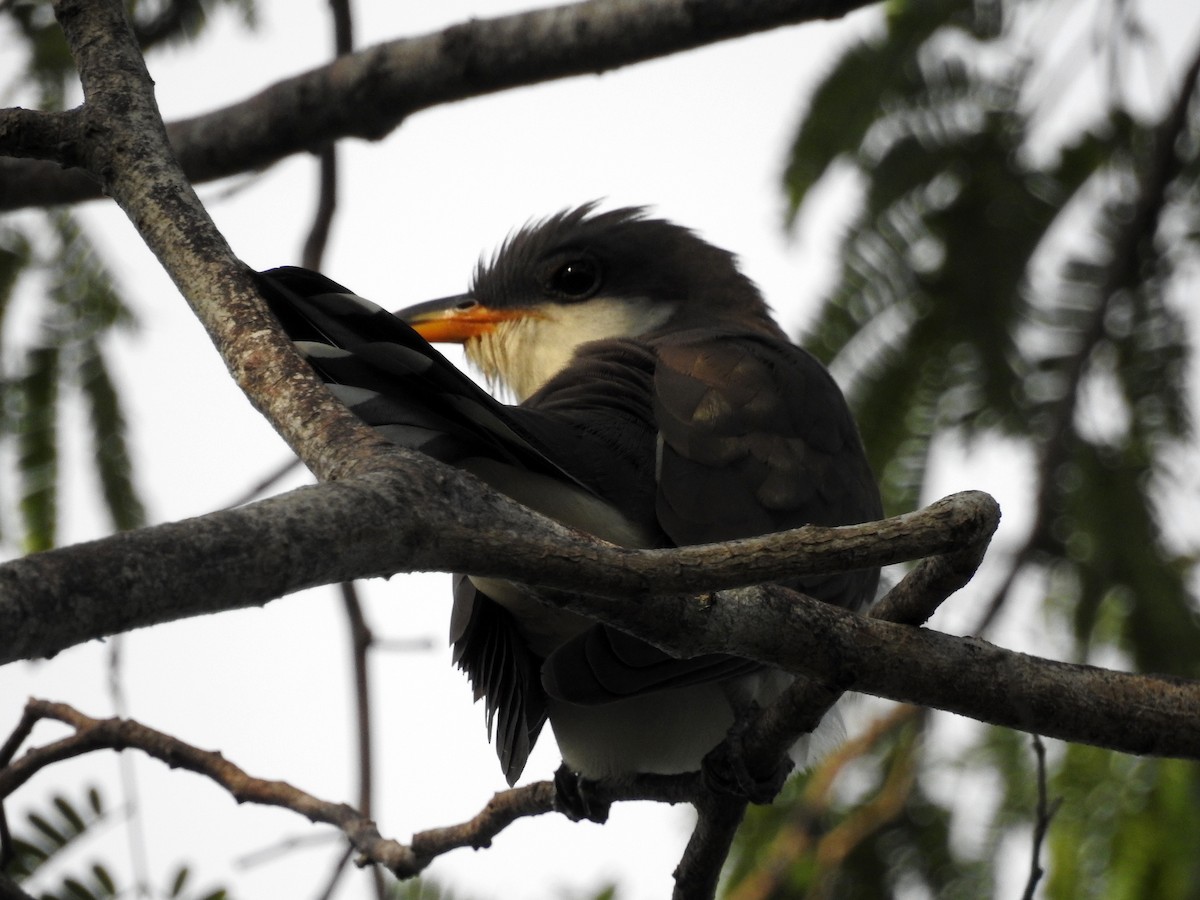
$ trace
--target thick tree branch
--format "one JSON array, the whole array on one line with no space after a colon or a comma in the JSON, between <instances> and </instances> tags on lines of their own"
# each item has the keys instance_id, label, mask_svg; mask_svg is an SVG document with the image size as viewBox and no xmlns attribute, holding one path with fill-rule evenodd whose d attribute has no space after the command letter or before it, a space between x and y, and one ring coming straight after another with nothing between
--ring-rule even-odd
<instances>
[{"instance_id":1,"label":"thick tree branch","mask_svg":"<svg viewBox=\"0 0 1200 900\"><path fill-rule=\"evenodd\" d=\"M241 508L124 533L15 560L0 566L0 662L49 656L77 643L189 616L254 606L305 587L411 571L464 571L576 591L580 583L609 596L676 595L764 582L784 576L862 568L947 552L990 537L999 514L987 494L965 493L884 522L837 528L810 527L723 544L656 550L623 549L566 529L488 489L472 477L426 460L415 460L411 469L307 487Z\"/></svg>"},{"instance_id":2,"label":"thick tree branch","mask_svg":"<svg viewBox=\"0 0 1200 900\"><path fill-rule=\"evenodd\" d=\"M622 605L618 616L602 602L579 602L577 611L624 626L640 636L689 654L730 652L796 673L807 674L838 687L958 713L984 722L1131 753L1200 759L1200 682L1157 676L1123 674L1090 666L1063 663L1005 650L977 638L963 638L863 617L777 587L723 591L712 604L660 602Z\"/></svg>"},{"instance_id":3,"label":"thick tree branch","mask_svg":"<svg viewBox=\"0 0 1200 900\"><path fill-rule=\"evenodd\" d=\"M983 721L1130 752L1200 758L1200 685L1183 680L1131 675L1033 658L976 641L864 618L779 588L736 589L700 598L679 596L677 591L769 580L788 570L797 573L890 562L911 555L952 550L956 545L932 530L931 523L943 519L967 531L959 500L874 525L830 529L810 528L730 544L659 551L636 551L610 547L552 527L545 543L530 537L537 517L527 512L526 526L489 547L468 526L452 524L453 494L425 507L446 518L447 531L410 519L384 490L390 479L380 475L309 488L241 510L218 513L200 520L212 528L200 542L187 523L162 526L14 561L0 568L0 634L13 636L2 657L8 659L60 650L63 630L75 629L72 642L90 637L78 627L100 621L123 628L214 609L212 596L223 597L223 608L263 601L262 595L237 601L238 579L297 587L442 561L428 568L448 568L576 589L583 571L592 591L654 599L632 604L579 593L552 596L577 611L627 629L684 655L727 651L846 688L957 712ZM407 550L386 546L389 533L419 544ZM813 552L785 556L778 545L790 541ZM179 588L178 607L162 601ZM450 543L434 547L429 532ZM967 508L980 496L966 495Z\"/></svg>"},{"instance_id":4,"label":"thick tree branch","mask_svg":"<svg viewBox=\"0 0 1200 900\"><path fill-rule=\"evenodd\" d=\"M173 157L154 98L152 84L120 3L58 0L54 7L79 68L85 99L83 108L57 120L74 131L61 135L64 143L126 213L204 325L240 387L318 476L329 480L351 472L383 467L404 454L386 444L336 402L297 355L257 296L256 283L217 230Z\"/></svg>"},{"instance_id":5,"label":"thick tree branch","mask_svg":"<svg viewBox=\"0 0 1200 900\"><path fill-rule=\"evenodd\" d=\"M868 0L645 0L636 3L584 2L490 19L475 19L432 34L383 43L276 84L239 104L170 125L171 142L193 184L264 167L296 152L308 152L343 137L382 138L413 113L441 104L529 84L603 71L790 24L839 17L868 4ZM36 152L7 136L0 114L0 155L36 156L44 160L0 160L0 210L72 202L101 196L95 181L78 172L60 171L57 164L75 165L46 146Z\"/></svg>"}]
</instances>

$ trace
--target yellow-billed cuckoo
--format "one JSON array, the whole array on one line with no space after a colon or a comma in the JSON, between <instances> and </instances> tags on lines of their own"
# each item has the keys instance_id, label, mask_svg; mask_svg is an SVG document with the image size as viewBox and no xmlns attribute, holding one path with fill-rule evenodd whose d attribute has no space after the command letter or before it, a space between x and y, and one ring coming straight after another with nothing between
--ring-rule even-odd
<instances>
[{"instance_id":1,"label":"yellow-billed cuckoo","mask_svg":"<svg viewBox=\"0 0 1200 900\"><path fill-rule=\"evenodd\" d=\"M510 236L489 263L480 262L469 293L413 306L393 316L316 273L290 267L263 273L263 287L274 311L315 369L350 409L393 441L464 468L519 501L555 519L622 545L657 548L720 541L799 527L856 523L881 517L880 499L854 423L839 388L818 361L788 340L731 254L706 243L688 230L631 208L598 213L590 204L549 217ZM676 773L695 770L749 704L767 704L789 681L788 675L724 654L678 660L616 629L537 603L520 584L456 575L451 630L454 658L483 700L504 775L514 784L548 715L566 766L587 779L636 772ZM811 596L855 610L872 600L878 571L859 571L788 582ZM512 391L521 405L499 404L421 339L463 343L467 357L491 382Z\"/></svg>"}]
</instances>

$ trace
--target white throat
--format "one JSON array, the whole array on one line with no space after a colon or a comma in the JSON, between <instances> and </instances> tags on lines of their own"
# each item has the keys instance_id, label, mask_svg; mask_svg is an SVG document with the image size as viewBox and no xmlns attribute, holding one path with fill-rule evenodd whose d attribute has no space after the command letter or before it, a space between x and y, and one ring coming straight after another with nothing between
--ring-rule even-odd
<instances>
[{"instance_id":1,"label":"white throat","mask_svg":"<svg viewBox=\"0 0 1200 900\"><path fill-rule=\"evenodd\" d=\"M466 341L465 354L490 382L502 386L512 392L518 402L522 402L569 364L580 345L605 338L635 337L662 325L674 310L669 306L631 300L599 297L572 305L545 304L535 308L533 315L501 322L491 333Z\"/></svg>"}]
</instances>

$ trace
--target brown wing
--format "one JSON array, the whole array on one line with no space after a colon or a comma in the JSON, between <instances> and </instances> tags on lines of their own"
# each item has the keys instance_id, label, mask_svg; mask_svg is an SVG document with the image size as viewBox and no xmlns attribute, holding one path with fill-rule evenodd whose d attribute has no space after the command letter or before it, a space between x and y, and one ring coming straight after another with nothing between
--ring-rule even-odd
<instances>
[{"instance_id":1,"label":"brown wing","mask_svg":"<svg viewBox=\"0 0 1200 900\"><path fill-rule=\"evenodd\" d=\"M825 369L808 353L786 342L755 336L681 333L659 342L654 382L654 410L660 436L656 507L659 526L677 544L705 543L774 532L808 524L839 525L873 520L882 516L878 489L868 466L856 426L839 388ZM879 574L874 570L788 581L799 589L824 601L859 609L872 599Z\"/></svg>"},{"instance_id":2,"label":"brown wing","mask_svg":"<svg viewBox=\"0 0 1200 900\"><path fill-rule=\"evenodd\" d=\"M650 398L659 435L655 493L657 526L677 545L713 542L779 531L811 523L835 526L880 518L880 498L851 415L836 383L811 355L785 342L746 334L715 334L709 332L671 335L655 343L656 360ZM757 664L721 654L678 661L649 645L600 624L554 651L543 666L543 683L550 695L580 705L602 703L656 690L726 678L755 669ZM871 600L878 580L876 570L790 580L789 584L821 600L858 609Z\"/></svg>"}]
</instances>

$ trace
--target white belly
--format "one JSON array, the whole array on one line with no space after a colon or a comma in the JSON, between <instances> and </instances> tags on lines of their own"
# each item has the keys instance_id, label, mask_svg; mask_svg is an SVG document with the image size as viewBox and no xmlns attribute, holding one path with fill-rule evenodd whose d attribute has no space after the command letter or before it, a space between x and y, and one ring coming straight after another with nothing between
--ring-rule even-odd
<instances>
[{"instance_id":1,"label":"white belly","mask_svg":"<svg viewBox=\"0 0 1200 900\"><path fill-rule=\"evenodd\" d=\"M634 773L676 774L699 770L704 756L724 739L735 719L731 697L753 700L762 706L771 703L791 680L789 675L773 670L720 683L715 682L661 691L607 704L583 706L550 699L548 705L550 723L564 761L573 770L588 778L595 779ZM812 735L799 739L789 754L798 768L808 767L845 738L841 717L835 706Z\"/></svg>"}]
</instances>

